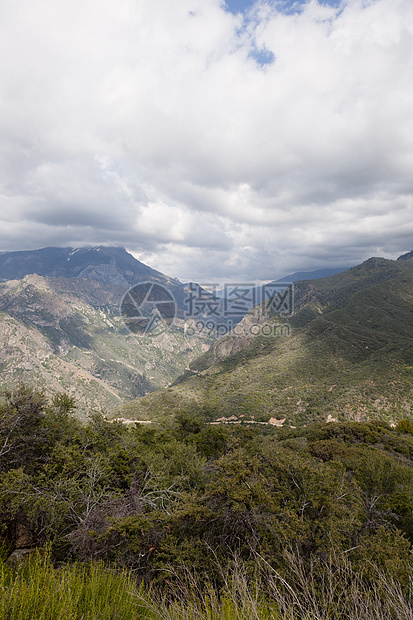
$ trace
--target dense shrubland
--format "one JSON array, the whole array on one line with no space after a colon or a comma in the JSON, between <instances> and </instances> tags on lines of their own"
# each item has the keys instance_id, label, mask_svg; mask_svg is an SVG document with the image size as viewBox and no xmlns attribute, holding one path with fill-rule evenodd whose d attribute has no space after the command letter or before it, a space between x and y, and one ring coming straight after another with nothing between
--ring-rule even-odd
<instances>
[{"instance_id":1,"label":"dense shrubland","mask_svg":"<svg viewBox=\"0 0 413 620\"><path fill-rule=\"evenodd\" d=\"M229 427L207 424L201 416L182 413L160 426L111 424L100 414L93 414L85 425L73 417L74 402L62 393L49 403L38 393L23 386L5 394L0 408L0 531L5 559L17 546L36 547L43 553L22 568L1 564L1 588L8 602L1 618L136 618L410 618L413 526L413 423L405 419L394 430L384 422L323 424L294 429L251 428L240 425ZM35 607L60 596L68 613L49 615ZM23 600L31 601L33 612L7 612ZM79 593L69 605L67 591Z\"/></svg>"}]
</instances>

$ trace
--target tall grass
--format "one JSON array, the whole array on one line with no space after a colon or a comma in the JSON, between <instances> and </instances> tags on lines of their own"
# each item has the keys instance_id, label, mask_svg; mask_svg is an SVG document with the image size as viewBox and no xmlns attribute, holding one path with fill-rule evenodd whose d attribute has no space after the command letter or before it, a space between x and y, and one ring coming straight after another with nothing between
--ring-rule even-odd
<instances>
[{"instance_id":1,"label":"tall grass","mask_svg":"<svg viewBox=\"0 0 413 620\"><path fill-rule=\"evenodd\" d=\"M158 620L344 620L411 620L413 616L412 597L406 595L391 575L382 573L377 567L370 566L371 572L375 573L374 580L367 581L353 569L346 557L331 556L321 565L304 564L298 553L285 553L285 565L282 575L260 558L257 559L257 570L253 577L243 564L235 562L233 568L227 573L222 572L224 586L220 593L211 588L206 590L200 587L196 577L188 571L169 598L145 600Z\"/></svg>"},{"instance_id":2,"label":"tall grass","mask_svg":"<svg viewBox=\"0 0 413 620\"><path fill-rule=\"evenodd\" d=\"M136 586L130 575L126 573L119 574L104 568L102 564L82 565L67 565L58 569L54 568L47 554L43 556L39 555L14 570L3 563L0 564L0 620L130 620L148 617L142 599Z\"/></svg>"},{"instance_id":3,"label":"tall grass","mask_svg":"<svg viewBox=\"0 0 413 620\"><path fill-rule=\"evenodd\" d=\"M280 618L287 620L351 620L411 620L413 616L411 589L407 596L391 575L383 573L380 569L372 564L369 568L374 577L367 580L359 572L355 572L350 562L343 556L332 555L321 564L304 564L298 553L285 553L286 572L288 579L267 566L266 593L276 604Z\"/></svg>"},{"instance_id":4,"label":"tall grass","mask_svg":"<svg viewBox=\"0 0 413 620\"><path fill-rule=\"evenodd\" d=\"M401 587L391 576L382 574L377 568L374 583L369 585L351 567L350 562L333 557L326 560L322 568L302 563L298 554L286 554L283 576L258 558L255 576L240 562L234 562L230 571L221 571L224 585L220 591L201 584L195 575L188 569L179 580L175 572L175 585L162 593L138 586L130 573L113 571L98 563L87 565L75 564L54 568L47 554L40 555L14 569L0 561L0 620L225 620L381 620L411 620L413 613L412 601L402 591Z\"/></svg>"}]
</instances>

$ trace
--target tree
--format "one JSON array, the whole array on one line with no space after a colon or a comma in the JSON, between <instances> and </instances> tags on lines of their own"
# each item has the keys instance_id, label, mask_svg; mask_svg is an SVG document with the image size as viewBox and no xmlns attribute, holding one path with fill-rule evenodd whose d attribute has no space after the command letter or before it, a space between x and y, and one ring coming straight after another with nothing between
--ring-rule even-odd
<instances>
[{"instance_id":1,"label":"tree","mask_svg":"<svg viewBox=\"0 0 413 620\"><path fill-rule=\"evenodd\" d=\"M46 402L42 393L21 384L13 391L5 390L3 393L5 401L0 407L0 471L6 471L10 469L28 465L35 458L41 454L47 443L47 438L42 425L46 407Z\"/></svg>"}]
</instances>

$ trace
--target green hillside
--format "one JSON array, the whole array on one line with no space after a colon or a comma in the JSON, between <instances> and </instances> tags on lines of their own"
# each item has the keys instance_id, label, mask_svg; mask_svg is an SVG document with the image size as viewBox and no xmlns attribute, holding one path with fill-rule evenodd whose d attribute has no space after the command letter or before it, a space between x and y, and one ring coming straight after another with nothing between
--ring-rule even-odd
<instances>
[{"instance_id":1,"label":"green hillside","mask_svg":"<svg viewBox=\"0 0 413 620\"><path fill-rule=\"evenodd\" d=\"M295 285L294 296L295 310L291 318L283 318L270 312L263 318L259 308L244 318L235 334L231 333L219 341L205 354L191 363L191 370L166 391L147 396L128 407L127 416L161 417L183 409L199 411L211 419L231 418L233 423L250 421L292 425L328 420L362 420L381 417L391 423L412 413L413 391L413 260L394 261L378 258L373 258L347 271L321 280L300 282ZM272 331L272 335L258 335L252 326L258 326L264 334Z\"/></svg>"}]
</instances>

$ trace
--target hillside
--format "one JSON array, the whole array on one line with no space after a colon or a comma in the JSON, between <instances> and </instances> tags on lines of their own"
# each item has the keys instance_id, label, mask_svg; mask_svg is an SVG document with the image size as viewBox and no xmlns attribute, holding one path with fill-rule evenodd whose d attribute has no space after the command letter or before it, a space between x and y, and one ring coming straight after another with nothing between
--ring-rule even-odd
<instances>
[{"instance_id":1,"label":"hillside","mask_svg":"<svg viewBox=\"0 0 413 620\"><path fill-rule=\"evenodd\" d=\"M63 278L57 279L31 275L19 280L0 284L0 334L2 345L0 352L0 374L2 385L14 385L20 380L43 389L50 394L63 390L74 396L84 410L91 408L111 410L126 400L137 397L167 385L186 368L190 360L207 349L210 342L196 336L189 338L185 336L181 327L177 326L155 338L136 336L127 330L119 313L115 287L106 288L98 283L87 283L87 294L81 292L75 282ZM90 304L85 301L85 297L90 298Z\"/></svg>"},{"instance_id":2,"label":"hillside","mask_svg":"<svg viewBox=\"0 0 413 620\"><path fill-rule=\"evenodd\" d=\"M413 388L413 260L398 261L373 258L347 271L319 280L295 283L294 296L295 311L292 317L284 318L270 312L265 315L257 309L245 317L235 332L221 339L205 354L191 363L191 370L166 391L145 397L126 412L131 416L163 416L175 410L185 409L202 412L211 419L231 418L234 423L249 420L288 425L294 425L323 420L361 420L380 417L391 422L412 414ZM261 324L261 334L273 331L271 335L255 335L252 326Z\"/></svg>"}]
</instances>

